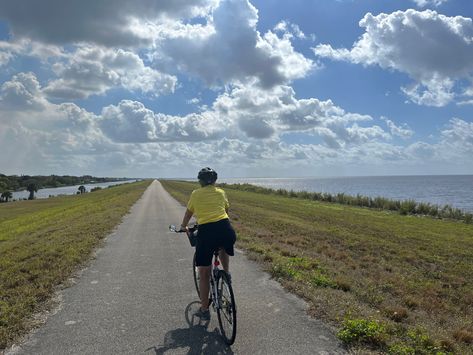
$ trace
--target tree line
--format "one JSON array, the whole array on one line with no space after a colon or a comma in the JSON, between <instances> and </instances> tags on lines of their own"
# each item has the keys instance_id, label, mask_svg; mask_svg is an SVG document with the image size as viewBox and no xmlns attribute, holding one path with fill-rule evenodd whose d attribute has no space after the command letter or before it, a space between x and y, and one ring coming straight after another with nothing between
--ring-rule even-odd
<instances>
[{"instance_id":1,"label":"tree line","mask_svg":"<svg viewBox=\"0 0 473 355\"><path fill-rule=\"evenodd\" d=\"M40 188L51 188L84 184L108 182L127 180L125 178L118 178L96 177L89 175L78 176L62 175L64 176L54 175L45 176L39 175L34 176L26 175L8 175L0 174L0 202L7 202L12 199L12 191L19 191L26 190L30 193L28 199L34 199L34 195Z\"/></svg>"}]
</instances>

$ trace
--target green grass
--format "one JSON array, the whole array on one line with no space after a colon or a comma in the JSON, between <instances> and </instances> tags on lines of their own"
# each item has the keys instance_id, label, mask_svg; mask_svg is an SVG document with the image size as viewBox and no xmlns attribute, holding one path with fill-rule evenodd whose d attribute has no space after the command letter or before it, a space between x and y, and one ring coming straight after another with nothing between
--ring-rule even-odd
<instances>
[{"instance_id":1,"label":"green grass","mask_svg":"<svg viewBox=\"0 0 473 355\"><path fill-rule=\"evenodd\" d=\"M143 193L150 181L136 182L81 195L57 197L42 200L22 201L0 204L0 350L11 344L16 338L32 326L32 316L46 306L56 286L67 279L82 263L90 258L92 251L103 238L112 231L133 204Z\"/></svg>"},{"instance_id":2,"label":"green grass","mask_svg":"<svg viewBox=\"0 0 473 355\"><path fill-rule=\"evenodd\" d=\"M222 187L237 190L284 196L294 198L325 202L332 202L345 205L364 207L380 210L395 211L402 215L415 215L428 216L447 219L461 220L466 223L473 224L473 214L448 205L441 206L423 202L417 202L413 200L394 200L382 197L371 197L359 195L354 196L341 193L334 194L326 193L277 189L267 188L250 184L227 184L223 183Z\"/></svg>"},{"instance_id":3,"label":"green grass","mask_svg":"<svg viewBox=\"0 0 473 355\"><path fill-rule=\"evenodd\" d=\"M309 301L311 314L329 321L339 329L340 338L351 347L372 351L396 354L473 354L473 225L456 221L409 215L400 215L398 211L382 211L333 203L292 198L283 194L277 195L232 189L227 186L226 191L230 201L230 215L239 237L238 244L264 265L285 287ZM162 181L163 186L184 204L197 184L185 182Z\"/></svg>"}]
</instances>

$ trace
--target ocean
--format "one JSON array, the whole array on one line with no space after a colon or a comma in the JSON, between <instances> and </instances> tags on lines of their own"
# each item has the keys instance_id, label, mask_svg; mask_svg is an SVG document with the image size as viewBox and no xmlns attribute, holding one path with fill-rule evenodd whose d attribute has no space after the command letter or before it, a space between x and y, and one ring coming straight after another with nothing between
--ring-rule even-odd
<instances>
[{"instance_id":1,"label":"ocean","mask_svg":"<svg viewBox=\"0 0 473 355\"><path fill-rule=\"evenodd\" d=\"M323 192L334 194L343 193L350 195L361 195L373 197L379 196L396 200L412 199L419 202L428 202L440 205L449 205L473 213L473 175L427 175L425 176L378 176L356 177L310 178L228 178L219 179L219 182L232 183L247 183L274 189L282 189L298 191Z\"/></svg>"}]
</instances>

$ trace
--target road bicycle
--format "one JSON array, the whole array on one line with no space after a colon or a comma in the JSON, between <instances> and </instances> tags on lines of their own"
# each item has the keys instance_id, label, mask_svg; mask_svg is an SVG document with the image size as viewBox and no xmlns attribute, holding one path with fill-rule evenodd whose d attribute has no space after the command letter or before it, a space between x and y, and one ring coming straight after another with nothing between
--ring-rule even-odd
<instances>
[{"instance_id":1,"label":"road bicycle","mask_svg":"<svg viewBox=\"0 0 473 355\"><path fill-rule=\"evenodd\" d=\"M237 326L236 309L236 305L230 275L221 268L221 264L219 260L219 249L216 249L213 254L213 262L211 263L210 284L210 291L209 304L217 314L220 330L226 344L231 345L235 342ZM169 226L170 231L177 233L182 233L186 232L191 246L195 247L197 243L198 233L198 226L191 227L184 231L176 229L174 225ZM193 273L195 287L200 300L200 280L198 267L196 265L196 254L194 251L193 262Z\"/></svg>"}]
</instances>

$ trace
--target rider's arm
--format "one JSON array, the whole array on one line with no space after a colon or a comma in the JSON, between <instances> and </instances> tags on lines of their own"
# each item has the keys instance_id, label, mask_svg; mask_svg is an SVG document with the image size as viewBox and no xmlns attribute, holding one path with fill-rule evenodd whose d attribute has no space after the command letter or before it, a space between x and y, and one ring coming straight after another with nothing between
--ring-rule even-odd
<instances>
[{"instance_id":1,"label":"rider's arm","mask_svg":"<svg viewBox=\"0 0 473 355\"><path fill-rule=\"evenodd\" d=\"M225 192L223 194L224 197L225 211L228 215L229 206L229 203Z\"/></svg>"},{"instance_id":2,"label":"rider's arm","mask_svg":"<svg viewBox=\"0 0 473 355\"><path fill-rule=\"evenodd\" d=\"M184 216L183 219L181 226L181 230L184 230L187 226L193 214L193 212L188 209L187 208Z\"/></svg>"}]
</instances>

